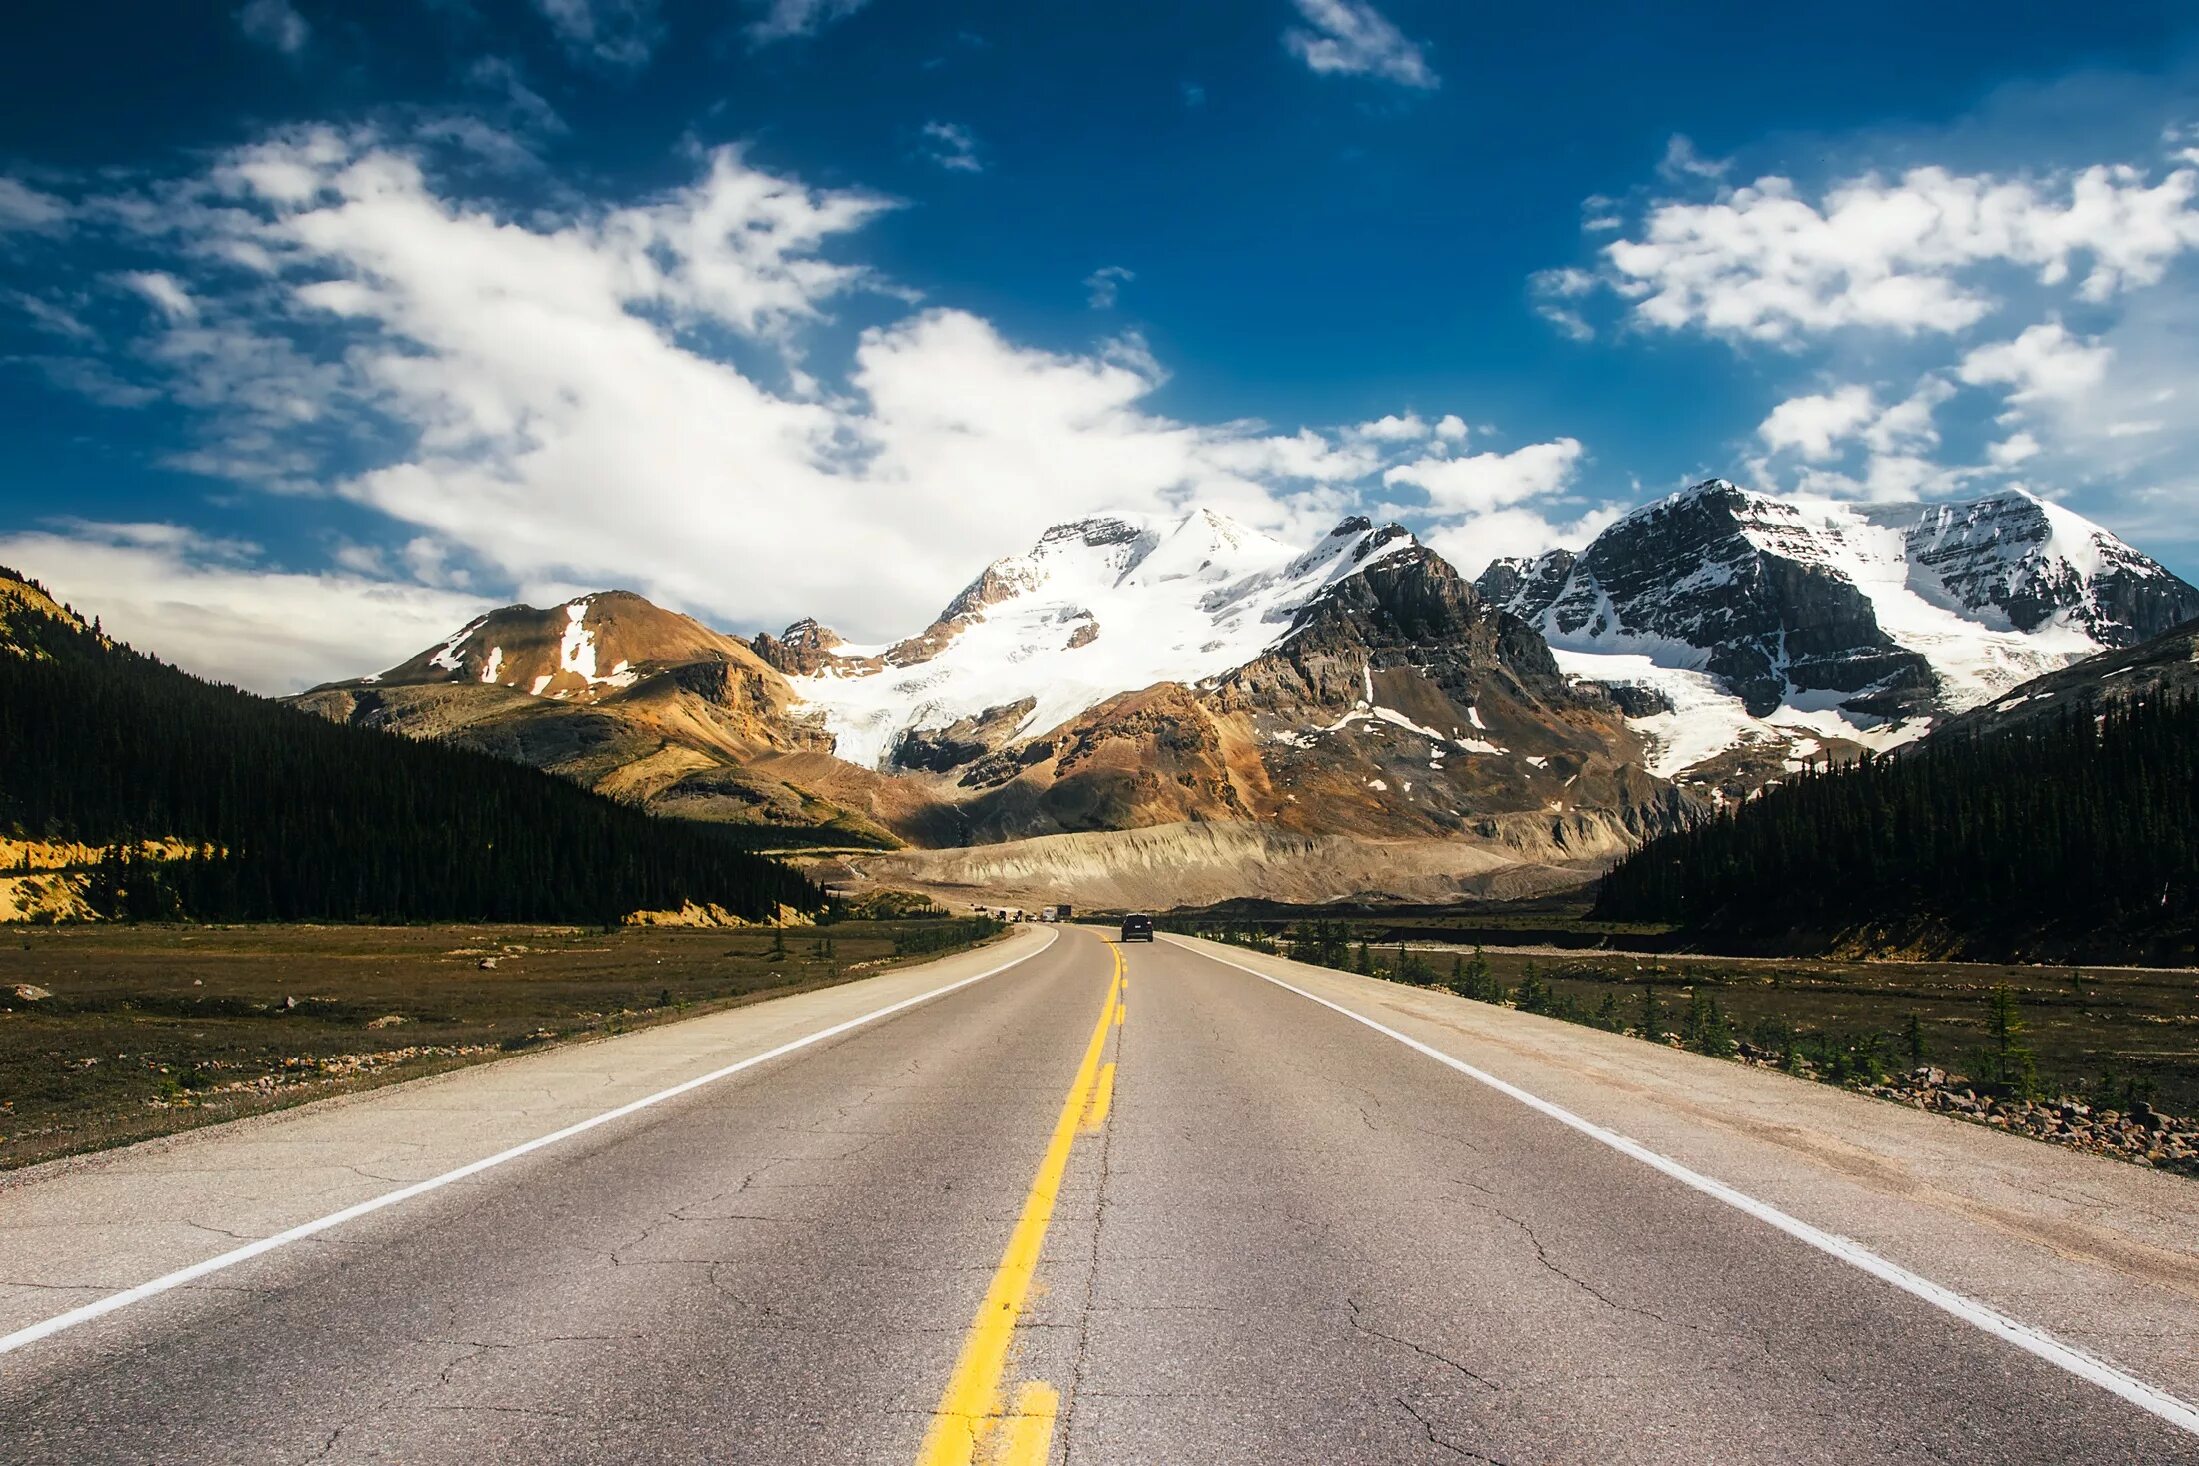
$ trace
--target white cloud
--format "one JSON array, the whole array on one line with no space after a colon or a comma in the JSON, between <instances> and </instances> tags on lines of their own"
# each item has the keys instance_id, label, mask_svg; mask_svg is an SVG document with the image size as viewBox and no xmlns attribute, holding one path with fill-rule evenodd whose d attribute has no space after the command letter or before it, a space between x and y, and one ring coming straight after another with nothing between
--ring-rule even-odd
<instances>
[{"instance_id":1,"label":"white cloud","mask_svg":"<svg viewBox=\"0 0 2199 1466\"><path fill-rule=\"evenodd\" d=\"M856 189L817 189L761 170L732 148L705 156L693 181L656 197L564 209L498 210L444 178L433 155L397 148L378 132L303 128L237 150L183 185L101 204L111 246L143 253L194 312L168 311L128 354L207 430L174 464L223 481L345 501L343 532L323 535L332 568L255 598L250 574L211 576L205 547L160 547L172 562L147 580L195 585L236 629L286 616L314 580L434 608L472 603L466 592L537 601L581 587L624 585L737 631L817 614L868 640L921 625L985 559L1026 546L1047 525L1105 509L1175 512L1195 502L1307 543L1356 506L1387 467L1428 488L1436 517L1455 522L1561 492L1582 452L1573 439L1460 459L1466 421L1402 411L1325 429L1179 421L1151 407L1166 374L1135 334L1056 352L1021 345L966 310L899 307L909 295L838 254L888 203ZM305 681L399 660L447 629L405 619L402 644L317 660ZM842 359L819 360L820 324L856 291L875 315ZM234 675L253 655L241 633L155 648ZM253 685L282 685L311 659L278 628ZM85 563L121 564L112 533L78 554ZM299 503L299 525L333 527L334 515ZM1518 540L1528 521L1516 515L1487 526Z\"/></svg>"},{"instance_id":2,"label":"white cloud","mask_svg":"<svg viewBox=\"0 0 2199 1466\"><path fill-rule=\"evenodd\" d=\"M1432 531L1423 539L1471 580L1498 557L1531 557L1556 548L1582 548L1623 515L1624 506L1606 503L1571 519L1555 521L1531 509L1514 507L1471 516Z\"/></svg>"},{"instance_id":3,"label":"white cloud","mask_svg":"<svg viewBox=\"0 0 2199 1466\"><path fill-rule=\"evenodd\" d=\"M2083 395L2104 381L2113 352L2111 348L2074 337L2058 321L2031 326L2013 340L1977 348L1963 358L1957 372L1964 382L1974 385L2004 384L2010 387L2009 402L2019 404L2050 400L2066 401Z\"/></svg>"},{"instance_id":4,"label":"white cloud","mask_svg":"<svg viewBox=\"0 0 2199 1466\"><path fill-rule=\"evenodd\" d=\"M1397 27L1365 0L1292 0L1307 26L1286 29L1283 38L1286 49L1316 73L1373 76L1418 89L1435 89L1441 82L1427 62L1424 44L1407 39Z\"/></svg>"},{"instance_id":5,"label":"white cloud","mask_svg":"<svg viewBox=\"0 0 2199 1466\"><path fill-rule=\"evenodd\" d=\"M13 178L0 175L0 232L15 230L48 230L60 224L68 217L69 208L61 199L30 187Z\"/></svg>"},{"instance_id":6,"label":"white cloud","mask_svg":"<svg viewBox=\"0 0 2199 1466\"><path fill-rule=\"evenodd\" d=\"M2076 295L2094 303L2160 280L2171 262L2199 243L2199 170L2179 168L2155 182L2133 167L2103 165L2029 180L1918 167L1891 181L1872 173L1837 183L1813 201L1785 177L1767 176L1703 202L1667 199L1652 204L1638 235L1605 246L1599 280L1630 303L1634 319L1645 326L1774 341L1858 326L1907 334L1959 332L1997 308L1986 267L2027 269L2046 287L2077 281Z\"/></svg>"},{"instance_id":7,"label":"white cloud","mask_svg":"<svg viewBox=\"0 0 2199 1466\"><path fill-rule=\"evenodd\" d=\"M984 163L978 158L974 134L966 126L932 120L923 126L922 133L929 145L928 154L933 162L950 171L975 173L983 171Z\"/></svg>"},{"instance_id":8,"label":"white cloud","mask_svg":"<svg viewBox=\"0 0 2199 1466\"><path fill-rule=\"evenodd\" d=\"M179 323L197 320L198 310L196 303L172 275L162 271L139 271L126 273L119 278L156 307L170 322Z\"/></svg>"},{"instance_id":9,"label":"white cloud","mask_svg":"<svg viewBox=\"0 0 2199 1466\"><path fill-rule=\"evenodd\" d=\"M1996 468L2012 468L2038 455L2042 449L2037 438L2027 431L2019 431L2008 438L1991 444L1988 449L1988 459Z\"/></svg>"},{"instance_id":10,"label":"white cloud","mask_svg":"<svg viewBox=\"0 0 2199 1466\"><path fill-rule=\"evenodd\" d=\"M1382 475L1385 485L1417 487L1426 493L1432 510L1439 514L1481 514L1559 492L1570 484L1584 454L1582 443L1569 437L1531 445L1506 453L1485 453L1445 458L1431 457L1389 468Z\"/></svg>"},{"instance_id":11,"label":"white cloud","mask_svg":"<svg viewBox=\"0 0 2199 1466\"><path fill-rule=\"evenodd\" d=\"M1876 455L1893 455L1937 446L1940 439L1934 412L1954 392L1952 386L1936 376L1927 376L1906 398L1882 407L1870 386L1847 384L1828 392L1792 397L1776 406L1756 430L1769 452L1792 451L1805 462L1820 463L1842 456L1858 442Z\"/></svg>"},{"instance_id":12,"label":"white cloud","mask_svg":"<svg viewBox=\"0 0 2199 1466\"><path fill-rule=\"evenodd\" d=\"M781 40L812 35L833 23L851 16L863 8L868 0L750 0L751 9L761 9L764 13L746 28L752 44L762 45Z\"/></svg>"},{"instance_id":13,"label":"white cloud","mask_svg":"<svg viewBox=\"0 0 2199 1466\"><path fill-rule=\"evenodd\" d=\"M1428 437L1432 431L1429 425L1415 413L1409 411L1404 414L1389 414L1377 419L1356 425L1351 431L1356 436L1381 442L1400 442L1417 441Z\"/></svg>"},{"instance_id":14,"label":"white cloud","mask_svg":"<svg viewBox=\"0 0 2199 1466\"><path fill-rule=\"evenodd\" d=\"M510 216L444 190L427 163L365 132L295 131L240 150L156 208L111 210L179 260L176 283L198 316L169 320L142 350L215 431L181 466L226 479L335 494L387 520L394 550L341 549L343 576L390 564L425 589L474 585L519 597L620 583L740 630L813 612L845 619L856 636L899 635L934 612L983 559L1025 545L1050 523L1107 508L1171 510L1196 501L1296 538L1315 538L1399 449L1420 450L1432 429L1409 412L1328 431L1174 421L1146 405L1164 374L1134 335L1068 353L1024 348L969 312L926 308L862 331L844 371L807 360L803 330L847 294L883 283L832 250L887 204L861 191L812 189L755 168L735 149L710 154L693 184L623 206ZM242 252L262 260L243 289L204 262ZM364 447L375 459L365 471L331 471Z\"/></svg>"},{"instance_id":15,"label":"white cloud","mask_svg":"<svg viewBox=\"0 0 2199 1466\"><path fill-rule=\"evenodd\" d=\"M1830 393L1793 397L1779 404L1757 428L1758 435L1772 452L1792 448L1805 460L1820 461L1832 458L1843 443L1870 421L1876 409L1873 393L1866 386L1848 385Z\"/></svg>"},{"instance_id":16,"label":"white cloud","mask_svg":"<svg viewBox=\"0 0 2199 1466\"><path fill-rule=\"evenodd\" d=\"M302 50L310 39L310 26L287 0L248 0L236 14L238 26L248 38L259 44L286 55L294 55Z\"/></svg>"},{"instance_id":17,"label":"white cloud","mask_svg":"<svg viewBox=\"0 0 2199 1466\"><path fill-rule=\"evenodd\" d=\"M1109 265L1096 270L1084 280L1088 305L1095 310L1113 309L1118 301L1120 286L1136 279L1134 272L1125 267Z\"/></svg>"},{"instance_id":18,"label":"white cloud","mask_svg":"<svg viewBox=\"0 0 2199 1466\"><path fill-rule=\"evenodd\" d=\"M1666 150L1658 166L1659 175L1670 181L1681 182L1691 179L1714 179L1722 177L1730 168L1730 161L1704 158L1697 152L1691 139L1681 134L1674 134L1668 140Z\"/></svg>"},{"instance_id":19,"label":"white cloud","mask_svg":"<svg viewBox=\"0 0 2199 1466\"><path fill-rule=\"evenodd\" d=\"M567 51L577 58L617 67L636 68L648 61L660 36L656 0L533 0L536 7Z\"/></svg>"},{"instance_id":20,"label":"white cloud","mask_svg":"<svg viewBox=\"0 0 2199 1466\"><path fill-rule=\"evenodd\" d=\"M0 534L0 561L40 580L88 617L97 615L109 633L205 676L269 694L293 692L326 680L382 669L415 654L487 607L478 598L351 573L305 574L275 570L233 542L209 541L178 526L77 524L64 531Z\"/></svg>"},{"instance_id":21,"label":"white cloud","mask_svg":"<svg viewBox=\"0 0 2199 1466\"><path fill-rule=\"evenodd\" d=\"M1938 407L1954 395L1955 388L1941 377L1930 375L1922 380L1908 397L1887 407L1878 413L1864 431L1864 441L1873 453L1888 454L1938 447L1940 436L1935 415Z\"/></svg>"}]
</instances>

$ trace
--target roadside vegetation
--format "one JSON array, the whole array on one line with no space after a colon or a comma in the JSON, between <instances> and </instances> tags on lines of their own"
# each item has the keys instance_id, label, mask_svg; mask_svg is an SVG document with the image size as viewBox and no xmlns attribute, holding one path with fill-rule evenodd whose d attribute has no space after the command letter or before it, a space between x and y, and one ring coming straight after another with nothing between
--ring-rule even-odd
<instances>
[{"instance_id":1,"label":"roadside vegetation","mask_svg":"<svg viewBox=\"0 0 2199 1466\"><path fill-rule=\"evenodd\" d=\"M611 1034L868 975L987 941L1003 929L987 918L903 915L891 920L846 919L818 925L744 928L467 926L181 926L96 923L9 931L0 941L0 1169L117 1144L469 1064L544 1045Z\"/></svg>"},{"instance_id":2,"label":"roadside vegetation","mask_svg":"<svg viewBox=\"0 0 2199 1466\"><path fill-rule=\"evenodd\" d=\"M2144 702L2066 708L2059 717L1989 734L1928 739L1913 749L1801 775L1689 828L1653 838L1603 876L1593 916L1606 920L1670 922L1696 940L1747 942L1768 951L1868 950L1986 958L2039 957L2178 963L2199 962L2199 698L2163 695Z\"/></svg>"},{"instance_id":3,"label":"roadside vegetation","mask_svg":"<svg viewBox=\"0 0 2199 1466\"><path fill-rule=\"evenodd\" d=\"M2189 972L1968 964L1662 957L1507 951L1381 942L1353 922L1316 920L1276 923L1174 919L1162 926L1311 963L1422 987L1440 987L1468 998L1836 1084L2001 1128L2199 1175L2199 1123L2178 1117L2199 1114L2199 985Z\"/></svg>"}]
</instances>

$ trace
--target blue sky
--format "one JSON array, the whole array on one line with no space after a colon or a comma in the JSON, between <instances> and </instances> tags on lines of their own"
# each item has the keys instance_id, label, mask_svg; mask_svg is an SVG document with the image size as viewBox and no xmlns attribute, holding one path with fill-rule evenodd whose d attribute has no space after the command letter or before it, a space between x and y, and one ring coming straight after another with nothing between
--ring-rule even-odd
<instances>
[{"instance_id":1,"label":"blue sky","mask_svg":"<svg viewBox=\"0 0 2199 1466\"><path fill-rule=\"evenodd\" d=\"M883 0L394 0L372 7L252 0L216 5L42 7L0 50L1 557L184 665L277 691L394 662L487 603L627 585L740 632L814 613L858 637L909 631L989 559L1082 512L1209 504L1299 540L1351 509L1401 516L1472 575L1490 556L1581 542L1623 509L1712 473L1771 490L1879 498L1972 496L2017 484L2069 502L2190 576L2199 575L2199 356L2199 28L2174 4L2067 5L1852 5L1820 14L1740 4L1537 11L1406 0L1024 6Z\"/></svg>"}]
</instances>

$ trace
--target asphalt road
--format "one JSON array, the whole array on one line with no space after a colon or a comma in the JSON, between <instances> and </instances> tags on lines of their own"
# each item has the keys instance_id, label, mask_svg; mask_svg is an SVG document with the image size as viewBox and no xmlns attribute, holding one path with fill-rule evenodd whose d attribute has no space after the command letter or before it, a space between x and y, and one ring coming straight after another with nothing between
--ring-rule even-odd
<instances>
[{"instance_id":1,"label":"asphalt road","mask_svg":"<svg viewBox=\"0 0 2199 1466\"><path fill-rule=\"evenodd\" d=\"M1321 1005L1170 942L1116 951L1093 933L1067 929L1051 948L1010 970L0 1356L0 1458L8 1461L809 1462L1223 1462L2199 1461L2199 1437Z\"/></svg>"}]
</instances>

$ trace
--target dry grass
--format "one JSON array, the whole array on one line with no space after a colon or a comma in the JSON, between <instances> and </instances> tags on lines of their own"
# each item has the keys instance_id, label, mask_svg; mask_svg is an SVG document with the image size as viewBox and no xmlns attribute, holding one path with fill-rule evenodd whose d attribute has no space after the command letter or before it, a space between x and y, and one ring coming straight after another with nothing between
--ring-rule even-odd
<instances>
[{"instance_id":1,"label":"dry grass","mask_svg":"<svg viewBox=\"0 0 2199 1466\"><path fill-rule=\"evenodd\" d=\"M538 1044L641 1026L871 973L898 962L895 937L927 925L919 922L850 922L786 931L780 956L770 930L588 929L493 926L351 927L274 926L220 927L90 926L15 930L0 940L0 1169L126 1142L470 1063ZM17 997L17 987L43 989L50 997Z\"/></svg>"}]
</instances>

